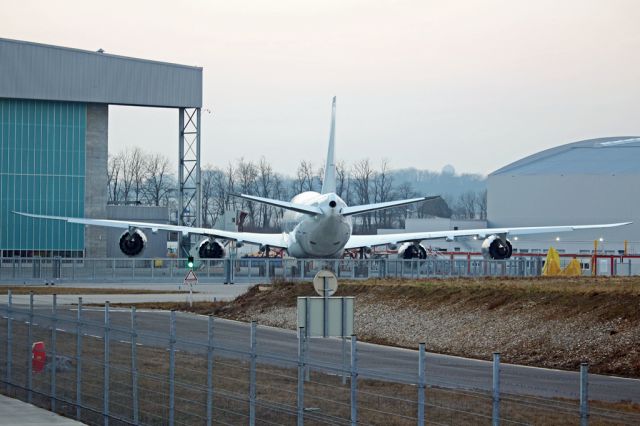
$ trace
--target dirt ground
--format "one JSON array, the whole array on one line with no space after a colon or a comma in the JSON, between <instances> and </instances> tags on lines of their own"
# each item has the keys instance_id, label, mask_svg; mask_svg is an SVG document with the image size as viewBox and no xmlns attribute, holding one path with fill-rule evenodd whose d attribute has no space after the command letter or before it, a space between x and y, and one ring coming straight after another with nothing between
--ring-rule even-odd
<instances>
[{"instance_id":1,"label":"dirt ground","mask_svg":"<svg viewBox=\"0 0 640 426\"><path fill-rule=\"evenodd\" d=\"M505 362L536 366L576 370L582 361L589 361L591 372L640 378L640 278L580 277L576 278L478 279L452 279L342 281L336 295L356 297L355 330L361 340L385 344L415 348L419 342L426 342L429 351L489 360L493 351L500 351ZM230 303L195 303L191 309L186 305L151 304L144 307L173 308L245 321L256 320L262 324L294 329L296 320L296 297L315 295L311 284L278 282L270 286L256 286Z\"/></svg>"}]
</instances>

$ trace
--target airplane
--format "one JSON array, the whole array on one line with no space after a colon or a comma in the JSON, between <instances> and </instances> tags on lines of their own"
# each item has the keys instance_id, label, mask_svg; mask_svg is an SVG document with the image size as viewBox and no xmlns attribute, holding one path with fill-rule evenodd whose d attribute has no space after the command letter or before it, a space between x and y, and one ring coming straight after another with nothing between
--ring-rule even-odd
<instances>
[{"instance_id":1,"label":"airplane","mask_svg":"<svg viewBox=\"0 0 640 426\"><path fill-rule=\"evenodd\" d=\"M201 258L221 258L225 256L225 242L234 241L237 248L247 244L259 245L268 255L270 248L284 249L293 258L341 258L346 251L360 248L361 256L373 247L386 245L391 250L398 250L399 259L426 259L427 251L421 242L425 240L444 239L451 241L460 237L474 237L483 239L482 254L486 259L508 259L512 254L512 245L507 236L568 232L576 230L609 228L627 225L632 222L589 225L546 226L538 227L514 227L385 234L381 235L352 235L352 216L375 211L434 200L440 196L432 196L354 206L348 206L336 193L335 129L336 109L336 96L332 103L332 112L328 148L321 192L308 191L298 194L290 202L244 194L234 194L243 199L285 209L283 232L276 234L224 231L219 229L129 221L52 216L20 212L13 212L19 215L33 218L57 220L86 225L119 228L125 229L119 240L119 248L126 256L139 256L144 250L147 238L143 230L150 230L154 233L160 230L178 232L185 236L191 234L205 237L195 247L195 253Z\"/></svg>"}]
</instances>

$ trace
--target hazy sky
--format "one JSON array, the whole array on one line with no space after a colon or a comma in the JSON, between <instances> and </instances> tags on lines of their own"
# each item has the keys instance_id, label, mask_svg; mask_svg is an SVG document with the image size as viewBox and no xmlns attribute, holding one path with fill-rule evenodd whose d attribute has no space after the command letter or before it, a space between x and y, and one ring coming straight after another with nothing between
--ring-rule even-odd
<instances>
[{"instance_id":1,"label":"hazy sky","mask_svg":"<svg viewBox=\"0 0 640 426\"><path fill-rule=\"evenodd\" d=\"M204 67L204 106L202 143L203 163L221 166L240 157L256 161L263 155L281 172L292 174L301 158L322 164L328 139L331 97L338 95L337 152L348 163L367 156L375 163L386 157L393 168L412 167L439 170L450 162L458 172L476 172L485 174L529 154L564 143L595 137L640 134L640 0L591 0L345 1L105 1L68 1L46 2L0 0L0 36L106 52ZM110 152L137 145L149 150L159 150L177 162L177 110L111 107Z\"/></svg>"}]
</instances>

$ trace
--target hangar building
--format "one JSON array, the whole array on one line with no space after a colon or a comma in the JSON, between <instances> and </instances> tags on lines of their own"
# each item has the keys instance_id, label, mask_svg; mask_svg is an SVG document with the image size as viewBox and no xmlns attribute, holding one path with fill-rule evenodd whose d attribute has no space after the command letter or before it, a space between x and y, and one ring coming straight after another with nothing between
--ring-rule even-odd
<instances>
[{"instance_id":1,"label":"hangar building","mask_svg":"<svg viewBox=\"0 0 640 426\"><path fill-rule=\"evenodd\" d=\"M12 211L61 216L107 218L107 173L109 104L175 108L180 109L181 125L184 108L197 108L198 126L202 99L202 68L113 55L101 51L95 52L0 38L0 256L30 256L103 257L107 254L106 229L48 220L44 221L14 215Z\"/></svg>"},{"instance_id":2,"label":"hangar building","mask_svg":"<svg viewBox=\"0 0 640 426\"><path fill-rule=\"evenodd\" d=\"M601 240L597 251L608 254L624 254L624 241L628 240L628 254L640 254L640 159L640 136L622 136L586 140L560 146L537 153L505 166L490 174L487 181L488 198L487 212L489 227L562 225L567 224L594 224L633 221L633 225L617 228L567 233L557 235L522 236L513 246L519 253L539 252L550 245L570 253L590 253L593 249L594 239Z\"/></svg>"}]
</instances>

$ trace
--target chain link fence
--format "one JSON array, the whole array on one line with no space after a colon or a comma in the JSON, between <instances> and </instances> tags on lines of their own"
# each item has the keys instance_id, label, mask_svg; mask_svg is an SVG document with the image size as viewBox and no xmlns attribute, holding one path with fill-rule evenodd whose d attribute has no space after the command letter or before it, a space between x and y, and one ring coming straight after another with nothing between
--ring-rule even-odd
<instances>
[{"instance_id":1,"label":"chain link fence","mask_svg":"<svg viewBox=\"0 0 640 426\"><path fill-rule=\"evenodd\" d=\"M513 277L540 276L543 258L535 257L504 260L437 258L420 260L372 259L300 259L266 258L202 259L196 261L195 270L200 280L207 281L242 282L255 282L275 279L292 280L311 280L320 269L331 269L340 278L357 279L380 278L405 278L507 276ZM0 281L10 282L23 281L47 282L64 281L175 281L184 278L187 259L121 259L25 258L1 258L0 263Z\"/></svg>"},{"instance_id":2,"label":"chain link fence","mask_svg":"<svg viewBox=\"0 0 640 426\"><path fill-rule=\"evenodd\" d=\"M196 327L191 314L180 314L182 322L177 321L177 312L144 318L136 309L114 311L108 304L103 308L83 307L81 298L73 308L57 306L55 295L49 307L34 306L32 294L27 305L16 305L9 294L8 303L0 306L0 372L3 393L89 424L208 424L319 424L437 424L468 425L491 424L640 424L639 411L621 409L615 404L593 404L588 397L588 377L586 365L582 366L580 380L576 385L577 399L517 395L501 391L502 368L499 354L495 354L487 388L461 387L442 376L426 374L426 346L420 343L414 373L372 368L368 348L357 343L355 335L341 342L345 352L330 356L323 349L327 340L305 340L303 328L299 330L297 342L289 346L273 337L273 329L252 323L240 339L229 339L220 319L209 316ZM165 332L152 331L148 324L157 324L163 320Z\"/></svg>"}]
</instances>

